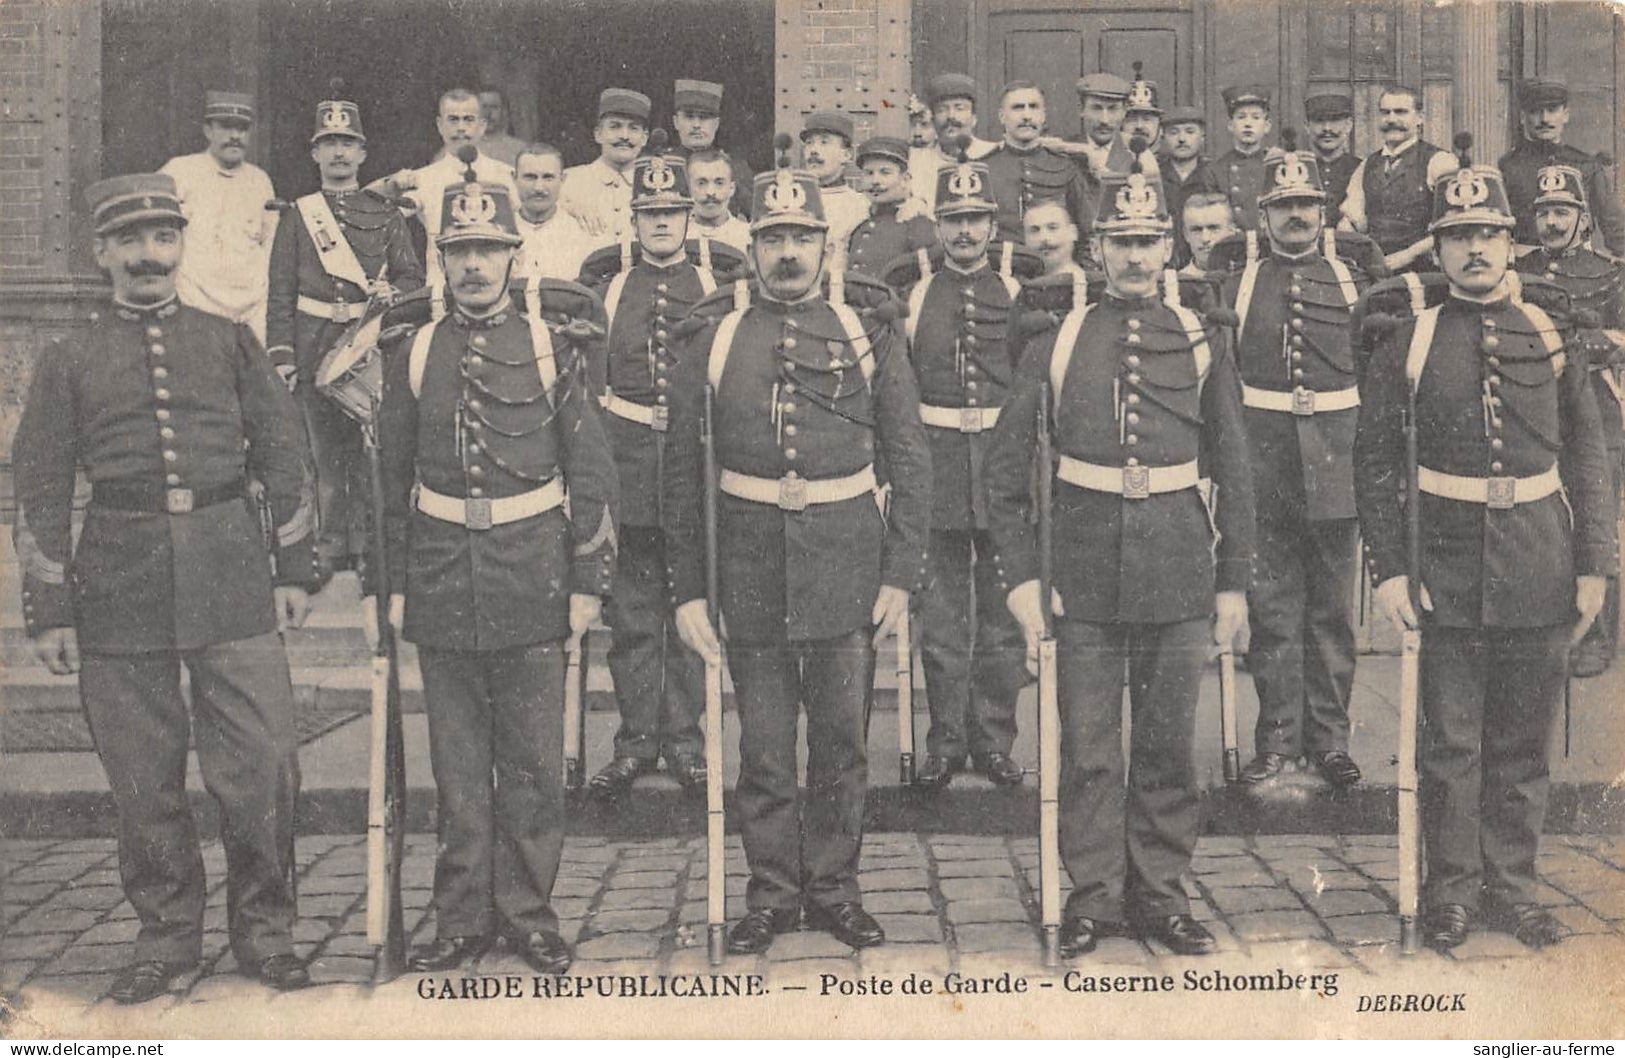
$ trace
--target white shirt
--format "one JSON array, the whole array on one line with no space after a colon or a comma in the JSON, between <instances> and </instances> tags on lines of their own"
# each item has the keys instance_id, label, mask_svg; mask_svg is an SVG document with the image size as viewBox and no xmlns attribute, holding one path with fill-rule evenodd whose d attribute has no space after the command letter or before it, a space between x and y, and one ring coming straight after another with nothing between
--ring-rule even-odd
<instances>
[{"instance_id":1,"label":"white shirt","mask_svg":"<svg viewBox=\"0 0 1625 1058\"><path fill-rule=\"evenodd\" d=\"M446 187L463 182L466 166L454 157L448 154L413 172L417 186L402 195L415 204L428 237L426 252L426 283L432 289L439 287L443 279L439 254L433 242L441 230L443 201ZM511 166L479 153L472 164L476 179L505 187L516 211L519 198Z\"/></svg>"},{"instance_id":2,"label":"white shirt","mask_svg":"<svg viewBox=\"0 0 1625 1058\"><path fill-rule=\"evenodd\" d=\"M866 197L843 183L819 188L828 227L826 258L827 267L844 270L846 266L848 242L851 234L869 216L869 201Z\"/></svg>"},{"instance_id":3,"label":"white shirt","mask_svg":"<svg viewBox=\"0 0 1625 1058\"><path fill-rule=\"evenodd\" d=\"M178 296L187 305L249 325L263 343L268 292L270 256L279 214L264 207L276 195L267 173L246 161L234 169L223 169L207 151L172 158L159 170L174 179L187 224L185 253L176 275Z\"/></svg>"},{"instance_id":4,"label":"white shirt","mask_svg":"<svg viewBox=\"0 0 1625 1058\"><path fill-rule=\"evenodd\" d=\"M565 168L559 206L569 212L584 214L597 218L604 228L601 237L604 242L621 242L633 237L630 208L633 190L629 167L626 173L619 173L600 156L588 164Z\"/></svg>"},{"instance_id":5,"label":"white shirt","mask_svg":"<svg viewBox=\"0 0 1625 1058\"><path fill-rule=\"evenodd\" d=\"M938 173L943 167L957 163L957 158L945 153L934 145L929 147L909 147L909 177L911 188L910 197L917 201L921 213L934 219L934 211ZM999 142L972 137L966 152L967 160L978 160L984 158L999 147Z\"/></svg>"},{"instance_id":6,"label":"white shirt","mask_svg":"<svg viewBox=\"0 0 1625 1058\"><path fill-rule=\"evenodd\" d=\"M556 208L552 216L542 224L533 224L520 215L516 215L518 230L524 241L520 249L516 275L525 278L534 276L575 281L579 278L582 264L588 255L604 243L590 236L575 218Z\"/></svg>"},{"instance_id":7,"label":"white shirt","mask_svg":"<svg viewBox=\"0 0 1625 1058\"><path fill-rule=\"evenodd\" d=\"M729 213L726 220L714 226L705 223L695 216L691 219L690 231L692 235L706 237L733 247L748 254L751 236L748 222Z\"/></svg>"}]
</instances>

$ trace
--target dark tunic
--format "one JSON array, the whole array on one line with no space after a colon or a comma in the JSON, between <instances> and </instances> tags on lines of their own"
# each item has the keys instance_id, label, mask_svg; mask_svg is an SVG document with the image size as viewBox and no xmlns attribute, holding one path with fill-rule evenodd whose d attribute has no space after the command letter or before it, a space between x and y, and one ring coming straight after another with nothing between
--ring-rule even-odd
<instances>
[{"instance_id":1,"label":"dark tunic","mask_svg":"<svg viewBox=\"0 0 1625 1058\"><path fill-rule=\"evenodd\" d=\"M1075 160L1043 147L1022 150L1003 143L983 159L989 170L990 194L999 207L996 219L998 237L1021 243L1024 239L1023 218L1028 207L1040 201L1061 199L1080 233L1087 233L1092 225L1096 204L1083 168Z\"/></svg>"},{"instance_id":2,"label":"dark tunic","mask_svg":"<svg viewBox=\"0 0 1625 1058\"><path fill-rule=\"evenodd\" d=\"M872 208L870 216L855 228L849 237L847 265L848 271L879 277L887 264L897 256L937 245L938 239L934 223L925 215L916 215L903 222L897 219L898 207L894 205Z\"/></svg>"},{"instance_id":3,"label":"dark tunic","mask_svg":"<svg viewBox=\"0 0 1625 1058\"><path fill-rule=\"evenodd\" d=\"M1592 155L1571 145L1537 142L1521 136L1517 146L1498 161L1515 221L1514 240L1520 244L1539 245L1534 222L1534 200L1540 192L1538 187L1539 169L1558 164L1574 167L1582 173L1588 205L1605 248L1616 255L1625 253L1625 216L1617 199L1611 173L1612 163L1601 155Z\"/></svg>"}]
</instances>

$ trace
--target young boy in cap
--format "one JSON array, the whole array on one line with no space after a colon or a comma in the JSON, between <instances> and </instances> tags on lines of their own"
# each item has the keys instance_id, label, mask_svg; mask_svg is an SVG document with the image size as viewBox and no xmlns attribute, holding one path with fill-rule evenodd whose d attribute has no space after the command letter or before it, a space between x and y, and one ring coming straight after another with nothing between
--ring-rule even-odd
<instances>
[{"instance_id":1,"label":"young boy in cap","mask_svg":"<svg viewBox=\"0 0 1625 1058\"><path fill-rule=\"evenodd\" d=\"M1229 195L1239 228L1244 232L1259 230L1258 196L1264 192L1265 139L1271 128L1271 92L1267 87L1257 86L1222 88L1232 146L1212 163L1222 189Z\"/></svg>"},{"instance_id":2,"label":"young boy in cap","mask_svg":"<svg viewBox=\"0 0 1625 1058\"><path fill-rule=\"evenodd\" d=\"M856 161L866 178L865 192L870 202L870 215L849 235L847 265L849 270L879 277L887 264L897 256L936 245L936 231L929 218L918 214L900 220L900 209L910 196L909 146L901 140L889 137L874 137L864 143L857 152Z\"/></svg>"}]
</instances>

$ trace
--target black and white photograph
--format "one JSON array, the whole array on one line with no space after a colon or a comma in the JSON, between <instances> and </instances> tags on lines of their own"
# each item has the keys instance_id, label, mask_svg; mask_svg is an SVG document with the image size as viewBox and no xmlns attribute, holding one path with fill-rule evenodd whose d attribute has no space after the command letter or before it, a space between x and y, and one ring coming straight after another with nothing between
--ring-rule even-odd
<instances>
[{"instance_id":1,"label":"black and white photograph","mask_svg":"<svg viewBox=\"0 0 1625 1058\"><path fill-rule=\"evenodd\" d=\"M1625 662L1620 661L1621 490L1625 483L1625 6L1611 0L0 0L0 796L0 1040L893 1039L1592 1041L1625 1038Z\"/></svg>"}]
</instances>

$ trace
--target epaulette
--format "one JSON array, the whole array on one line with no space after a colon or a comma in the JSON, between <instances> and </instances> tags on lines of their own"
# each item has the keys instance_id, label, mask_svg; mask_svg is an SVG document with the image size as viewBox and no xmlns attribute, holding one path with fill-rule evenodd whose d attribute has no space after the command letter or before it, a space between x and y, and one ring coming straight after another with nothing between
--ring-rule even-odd
<instances>
[{"instance_id":1,"label":"epaulette","mask_svg":"<svg viewBox=\"0 0 1625 1058\"><path fill-rule=\"evenodd\" d=\"M584 321L601 327L606 320L604 305L597 293L582 284L567 280L551 278L542 278L536 281L537 307L542 317L555 327L577 321ZM521 312L528 313L531 309L528 281L518 281L510 285L510 294Z\"/></svg>"},{"instance_id":2,"label":"epaulette","mask_svg":"<svg viewBox=\"0 0 1625 1058\"><path fill-rule=\"evenodd\" d=\"M1240 271L1245 265L1247 257L1247 244L1245 233L1236 232L1218 241L1210 250L1207 263L1207 271L1223 274ZM1268 239L1259 239L1259 251L1261 256L1268 256Z\"/></svg>"},{"instance_id":3,"label":"epaulette","mask_svg":"<svg viewBox=\"0 0 1625 1058\"><path fill-rule=\"evenodd\" d=\"M690 335L719 320L737 308L749 305L761 296L759 280L753 277L723 286L694 304L675 329L679 337ZM843 274L842 301L862 318L888 323L898 319L907 311L889 287L868 275L848 272ZM826 300L830 300L830 278L827 272L820 279L820 293Z\"/></svg>"},{"instance_id":4,"label":"epaulette","mask_svg":"<svg viewBox=\"0 0 1625 1058\"><path fill-rule=\"evenodd\" d=\"M1361 233L1333 229L1333 237L1339 259L1372 275L1386 274L1384 255L1379 245L1368 236ZM1223 274L1239 272L1246 266L1248 250L1246 233L1236 232L1219 241L1210 251L1208 259L1208 271ZM1260 236L1257 240L1257 252L1260 259L1267 259L1273 255L1268 237ZM1321 252L1317 238L1317 254Z\"/></svg>"},{"instance_id":5,"label":"epaulette","mask_svg":"<svg viewBox=\"0 0 1625 1058\"><path fill-rule=\"evenodd\" d=\"M580 277L587 282L594 284L606 283L622 271L625 262L622 244L610 244L591 252L583 261L580 273ZM641 253L634 244L630 251L634 264Z\"/></svg>"},{"instance_id":6,"label":"epaulette","mask_svg":"<svg viewBox=\"0 0 1625 1058\"><path fill-rule=\"evenodd\" d=\"M1018 315L1013 327L1018 338L1029 337L1059 323L1060 319L1075 308L1079 285L1071 272L1041 277L1027 282L1017 300ZM1207 274L1199 277L1176 272L1177 303L1192 310L1213 326L1236 326L1235 316L1223 303L1221 275ZM1105 273L1088 271L1082 286L1086 303L1097 303L1106 291ZM1167 287L1168 271L1159 282L1158 298L1166 303L1173 300Z\"/></svg>"},{"instance_id":7,"label":"epaulette","mask_svg":"<svg viewBox=\"0 0 1625 1058\"><path fill-rule=\"evenodd\" d=\"M431 290L426 286L413 291L397 295L382 317L381 324L383 332L393 332L397 341L403 334L393 329L404 325L414 330L431 320L433 312Z\"/></svg>"},{"instance_id":8,"label":"epaulette","mask_svg":"<svg viewBox=\"0 0 1625 1058\"><path fill-rule=\"evenodd\" d=\"M946 253L940 244L898 256L884 266L881 277L893 290L902 290L913 286L926 274L935 275L945 267ZM1037 254L1010 240L994 239L989 243L988 252L989 265L997 272L1010 275L1023 283L1040 277L1043 272L1043 261Z\"/></svg>"},{"instance_id":9,"label":"epaulette","mask_svg":"<svg viewBox=\"0 0 1625 1058\"><path fill-rule=\"evenodd\" d=\"M1392 276L1379 281L1368 288L1354 309L1353 322L1360 340L1368 346L1392 331L1400 322L1413 316L1422 308L1431 308L1442 304L1448 296L1450 287L1448 278L1442 271ZM1574 323L1572 298L1561 286L1538 277L1509 271L1508 275L1517 284L1516 299L1538 306L1548 315L1560 331Z\"/></svg>"},{"instance_id":10,"label":"epaulette","mask_svg":"<svg viewBox=\"0 0 1625 1058\"><path fill-rule=\"evenodd\" d=\"M710 269L719 283L731 283L749 273L749 259L732 245L713 239L689 238L685 243L685 253L690 264ZM581 277L594 285L606 283L616 275L641 262L643 254L641 246L633 240L601 247L589 254L582 264Z\"/></svg>"}]
</instances>

